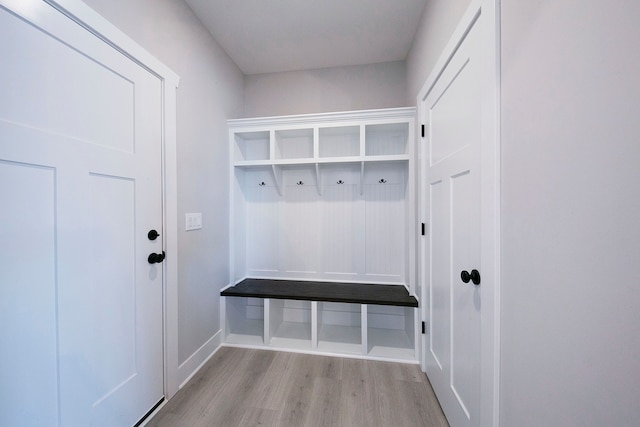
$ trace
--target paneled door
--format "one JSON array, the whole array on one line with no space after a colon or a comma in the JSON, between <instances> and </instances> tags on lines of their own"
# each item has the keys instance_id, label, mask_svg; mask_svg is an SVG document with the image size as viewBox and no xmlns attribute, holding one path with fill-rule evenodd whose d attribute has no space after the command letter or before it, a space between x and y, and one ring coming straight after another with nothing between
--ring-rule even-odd
<instances>
[{"instance_id":1,"label":"paneled door","mask_svg":"<svg viewBox=\"0 0 640 427\"><path fill-rule=\"evenodd\" d=\"M422 121L425 125L426 150L425 163L427 181L422 184L425 194L429 228L428 233L428 246L424 252L427 259L425 272L428 331L425 348L426 372L450 424L455 427L480 426L481 306L482 288L480 272L480 183L481 101L479 47L479 31L473 26L422 102Z\"/></svg>"},{"instance_id":2,"label":"paneled door","mask_svg":"<svg viewBox=\"0 0 640 427\"><path fill-rule=\"evenodd\" d=\"M0 425L132 426L163 397L162 296L162 176L161 165L162 87L159 79L92 33L43 1L7 2L0 3L0 141L0 379ZM147 235L154 228L161 237ZM149 254L157 255L150 263Z\"/></svg>"}]
</instances>

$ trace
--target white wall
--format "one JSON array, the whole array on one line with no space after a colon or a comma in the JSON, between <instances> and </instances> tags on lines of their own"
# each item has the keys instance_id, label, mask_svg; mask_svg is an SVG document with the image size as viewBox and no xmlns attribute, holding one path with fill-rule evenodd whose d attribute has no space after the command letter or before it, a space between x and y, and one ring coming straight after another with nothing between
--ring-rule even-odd
<instances>
[{"instance_id":1,"label":"white wall","mask_svg":"<svg viewBox=\"0 0 640 427\"><path fill-rule=\"evenodd\" d=\"M179 257L179 362L183 363L220 330L219 317L219 289L228 284L228 255L229 251L228 232L228 148L226 119L241 116L243 93L243 75L182 0L86 0L84 1L180 75L181 79L177 94L178 195L179 235L179 254L166 254ZM203 212L203 230L185 232L183 219L186 212Z\"/></svg>"},{"instance_id":2,"label":"white wall","mask_svg":"<svg viewBox=\"0 0 640 427\"><path fill-rule=\"evenodd\" d=\"M407 82L405 94L407 105L415 106L417 96L439 57L472 0L428 0L406 61L407 71Z\"/></svg>"},{"instance_id":3,"label":"white wall","mask_svg":"<svg viewBox=\"0 0 640 427\"><path fill-rule=\"evenodd\" d=\"M560 1L502 0L502 209L503 221L501 426L640 426L640 96L639 3L634 1L564 0Z\"/></svg>"},{"instance_id":4,"label":"white wall","mask_svg":"<svg viewBox=\"0 0 640 427\"><path fill-rule=\"evenodd\" d=\"M415 101L408 105L405 100L406 72L404 61L391 62L358 66L339 67L302 71L252 75L245 76L244 99L244 117L276 116L283 115L398 107L415 105Z\"/></svg>"}]
</instances>

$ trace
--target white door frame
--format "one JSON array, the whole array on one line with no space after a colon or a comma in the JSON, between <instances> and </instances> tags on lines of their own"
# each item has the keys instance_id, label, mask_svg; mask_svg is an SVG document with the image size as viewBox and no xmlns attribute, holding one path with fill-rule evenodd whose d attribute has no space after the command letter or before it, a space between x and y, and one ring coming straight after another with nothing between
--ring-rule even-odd
<instances>
[{"instance_id":1,"label":"white door frame","mask_svg":"<svg viewBox=\"0 0 640 427\"><path fill-rule=\"evenodd\" d=\"M163 326L164 348L164 394L166 401L177 392L179 387L178 352L177 281L178 281L177 242L178 221L177 214L176 128L176 90L180 80L179 76L80 0L43 0L68 17L159 78L161 82L163 103L162 110L162 126L163 234L163 243L167 256L163 264ZM49 7L41 0L0 0L0 4L10 10L16 15L38 27L42 24L42 17L38 12L38 8Z\"/></svg>"},{"instance_id":2,"label":"white door frame","mask_svg":"<svg viewBox=\"0 0 640 427\"><path fill-rule=\"evenodd\" d=\"M500 143L500 21L499 0L473 0L446 46L417 97L419 126L425 113L422 101L426 98L472 26L478 21L482 27L481 44L483 62L482 71L482 112L481 161L481 266L482 276L481 353L480 425L499 427L500 329ZM428 294L427 289L429 265L424 255L431 235L421 238L419 267L422 293L421 300L421 316L423 321L427 321ZM427 159L426 141L423 137L419 142L420 152L420 184L419 188L421 221L426 223L428 218L427 203L424 193L423 183L428 182L426 163ZM421 367L425 371L426 339L427 335L422 335Z\"/></svg>"}]
</instances>

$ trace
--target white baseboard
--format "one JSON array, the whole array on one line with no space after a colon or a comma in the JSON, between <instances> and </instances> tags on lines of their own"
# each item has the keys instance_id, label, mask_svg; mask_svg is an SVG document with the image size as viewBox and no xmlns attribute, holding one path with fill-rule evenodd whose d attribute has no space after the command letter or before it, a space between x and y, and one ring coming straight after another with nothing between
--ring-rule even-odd
<instances>
[{"instance_id":1,"label":"white baseboard","mask_svg":"<svg viewBox=\"0 0 640 427\"><path fill-rule=\"evenodd\" d=\"M197 350L184 362L178 367L179 381L179 388L182 388L219 349L222 343L222 330L219 330Z\"/></svg>"}]
</instances>

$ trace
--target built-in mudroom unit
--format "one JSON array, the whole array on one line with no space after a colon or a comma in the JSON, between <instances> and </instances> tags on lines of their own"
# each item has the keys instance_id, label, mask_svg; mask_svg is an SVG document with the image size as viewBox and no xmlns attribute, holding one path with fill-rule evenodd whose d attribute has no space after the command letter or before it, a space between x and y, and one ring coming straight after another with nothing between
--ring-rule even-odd
<instances>
[{"instance_id":1,"label":"built-in mudroom unit","mask_svg":"<svg viewBox=\"0 0 640 427\"><path fill-rule=\"evenodd\" d=\"M221 291L221 313L226 345L242 346L412 362L418 362L419 319L415 285L415 238L417 231L415 216L414 131L415 108L390 109L235 120L228 121L231 159L231 285Z\"/></svg>"}]
</instances>

